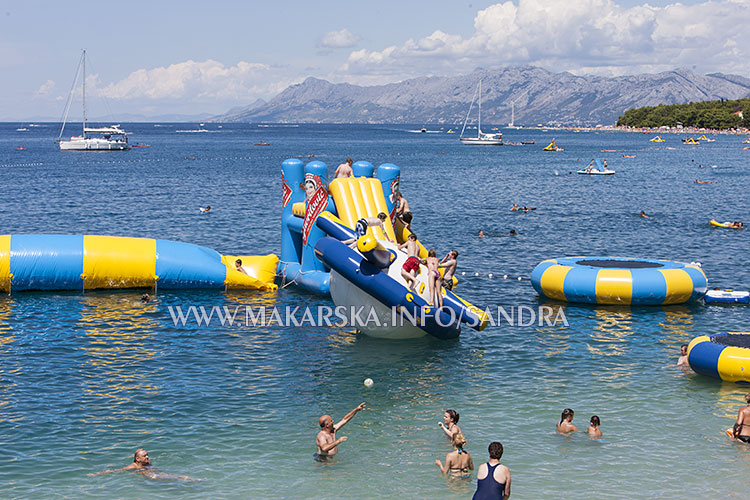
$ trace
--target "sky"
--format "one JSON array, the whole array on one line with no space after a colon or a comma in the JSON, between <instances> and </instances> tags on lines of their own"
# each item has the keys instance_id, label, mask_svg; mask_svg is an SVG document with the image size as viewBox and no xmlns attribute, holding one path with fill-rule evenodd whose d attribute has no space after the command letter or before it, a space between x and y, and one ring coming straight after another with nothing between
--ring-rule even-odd
<instances>
[{"instance_id":1,"label":"sky","mask_svg":"<svg viewBox=\"0 0 750 500\"><path fill-rule=\"evenodd\" d=\"M610 76L690 68L699 73L723 72L750 77L750 0L649 0L514 0L500 1L470 0L284 1L178 1L164 0L84 3L31 0L0 0L0 121L59 119L71 88L82 49L87 49L87 105L95 117L128 113L146 116L216 114L263 99L270 99L289 86L312 76L333 82L372 85L390 83L421 76L451 76L469 73L475 69L535 64L551 71Z\"/></svg>"}]
</instances>

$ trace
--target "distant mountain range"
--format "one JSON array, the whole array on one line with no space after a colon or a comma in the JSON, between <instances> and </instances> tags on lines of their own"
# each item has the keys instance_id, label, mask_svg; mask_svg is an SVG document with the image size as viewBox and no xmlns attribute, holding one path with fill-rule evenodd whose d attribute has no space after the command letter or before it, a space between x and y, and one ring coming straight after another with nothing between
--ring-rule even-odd
<instances>
[{"instance_id":1,"label":"distant mountain range","mask_svg":"<svg viewBox=\"0 0 750 500\"><path fill-rule=\"evenodd\" d=\"M467 75L451 77L423 77L392 84L366 87L348 84L334 84L321 79L309 78L302 83L290 86L268 102L259 100L246 107L235 108L210 120L218 122L371 123L462 124L479 81L482 80L482 122L489 124L505 124L511 121L513 102L515 110L514 124L548 124L613 125L625 110L638 107L722 99L736 99L750 96L750 79L735 75L716 74L700 75L688 69L680 69L654 74L644 74L609 78L596 76L577 76L567 72L555 73L534 66L522 66L495 70L479 69Z\"/></svg>"}]
</instances>

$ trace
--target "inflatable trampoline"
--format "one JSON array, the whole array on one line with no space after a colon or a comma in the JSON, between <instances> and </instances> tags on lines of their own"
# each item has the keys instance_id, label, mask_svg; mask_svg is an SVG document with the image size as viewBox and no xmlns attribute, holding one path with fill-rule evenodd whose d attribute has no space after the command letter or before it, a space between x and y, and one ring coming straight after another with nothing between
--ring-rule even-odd
<instances>
[{"instance_id":1,"label":"inflatable trampoline","mask_svg":"<svg viewBox=\"0 0 750 500\"><path fill-rule=\"evenodd\" d=\"M698 265L664 260L611 257L604 257L570 257L546 260L537 265L531 275L531 282L537 293L551 299L573 302L619 305L662 305L682 303L702 297L707 289L707 278Z\"/></svg>"},{"instance_id":2,"label":"inflatable trampoline","mask_svg":"<svg viewBox=\"0 0 750 500\"><path fill-rule=\"evenodd\" d=\"M688 361L692 369L697 373L710 376L731 382L750 382L750 332L729 332L710 336L700 336L693 339L688 346Z\"/></svg>"}]
</instances>

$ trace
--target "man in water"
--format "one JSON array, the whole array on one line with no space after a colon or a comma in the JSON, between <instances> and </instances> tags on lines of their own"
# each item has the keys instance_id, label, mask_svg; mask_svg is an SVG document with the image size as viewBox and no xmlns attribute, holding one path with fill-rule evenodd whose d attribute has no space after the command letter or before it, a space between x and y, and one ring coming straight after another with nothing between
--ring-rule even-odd
<instances>
[{"instance_id":1,"label":"man in water","mask_svg":"<svg viewBox=\"0 0 750 500\"><path fill-rule=\"evenodd\" d=\"M142 304L146 304L150 302L150 297L148 293L141 295L141 302Z\"/></svg>"},{"instance_id":2,"label":"man in water","mask_svg":"<svg viewBox=\"0 0 750 500\"><path fill-rule=\"evenodd\" d=\"M457 267L457 263L458 251L454 249L447 253L440 263L444 267L444 272L442 280L442 286L449 291L452 290L453 284L453 277L455 273Z\"/></svg>"},{"instance_id":3,"label":"man in water","mask_svg":"<svg viewBox=\"0 0 750 500\"><path fill-rule=\"evenodd\" d=\"M335 433L350 421L357 413L365 408L364 401L348 413L338 423L334 424L333 419L330 415L324 415L320 417L319 424L321 429L317 435L316 440L317 452L314 457L319 460L324 460L336 454L338 445L346 441L348 437L344 436L337 439Z\"/></svg>"},{"instance_id":4,"label":"man in water","mask_svg":"<svg viewBox=\"0 0 750 500\"><path fill-rule=\"evenodd\" d=\"M747 405L739 409L737 420L733 429L733 437L745 443L750 443L750 394L746 394L745 398Z\"/></svg>"},{"instance_id":5,"label":"man in water","mask_svg":"<svg viewBox=\"0 0 750 500\"><path fill-rule=\"evenodd\" d=\"M183 480L190 481L194 479L187 476L171 474L162 472L152 467L147 451L143 448L136 450L133 462L127 466L119 469L107 470L101 472L88 474L88 476L96 476L128 470L132 470L141 474L150 479L161 480Z\"/></svg>"},{"instance_id":6,"label":"man in water","mask_svg":"<svg viewBox=\"0 0 750 500\"><path fill-rule=\"evenodd\" d=\"M353 172L352 167L353 161L351 158L347 158L345 163L340 164L335 171L334 178L348 178L352 176Z\"/></svg>"},{"instance_id":7,"label":"man in water","mask_svg":"<svg viewBox=\"0 0 750 500\"><path fill-rule=\"evenodd\" d=\"M646 212L642 210L638 216L642 218L646 218L650 217L645 213Z\"/></svg>"},{"instance_id":8,"label":"man in water","mask_svg":"<svg viewBox=\"0 0 750 500\"><path fill-rule=\"evenodd\" d=\"M678 366L689 366L688 361L687 353L688 345L686 344L682 344L680 350L681 348L681 354L678 360L677 365Z\"/></svg>"}]
</instances>

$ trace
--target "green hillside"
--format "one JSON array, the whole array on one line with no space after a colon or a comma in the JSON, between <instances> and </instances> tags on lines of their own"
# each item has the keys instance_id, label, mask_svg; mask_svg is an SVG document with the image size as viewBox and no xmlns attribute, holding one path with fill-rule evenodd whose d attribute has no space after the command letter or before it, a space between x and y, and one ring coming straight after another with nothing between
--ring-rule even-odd
<instances>
[{"instance_id":1,"label":"green hillside","mask_svg":"<svg viewBox=\"0 0 750 500\"><path fill-rule=\"evenodd\" d=\"M650 106L627 110L618 120L617 126L644 127L676 126L681 123L684 127L694 127L716 129L725 129L741 127L750 128L750 98L735 100L727 100L696 102L685 104ZM741 110L744 119L737 114L733 114Z\"/></svg>"}]
</instances>

